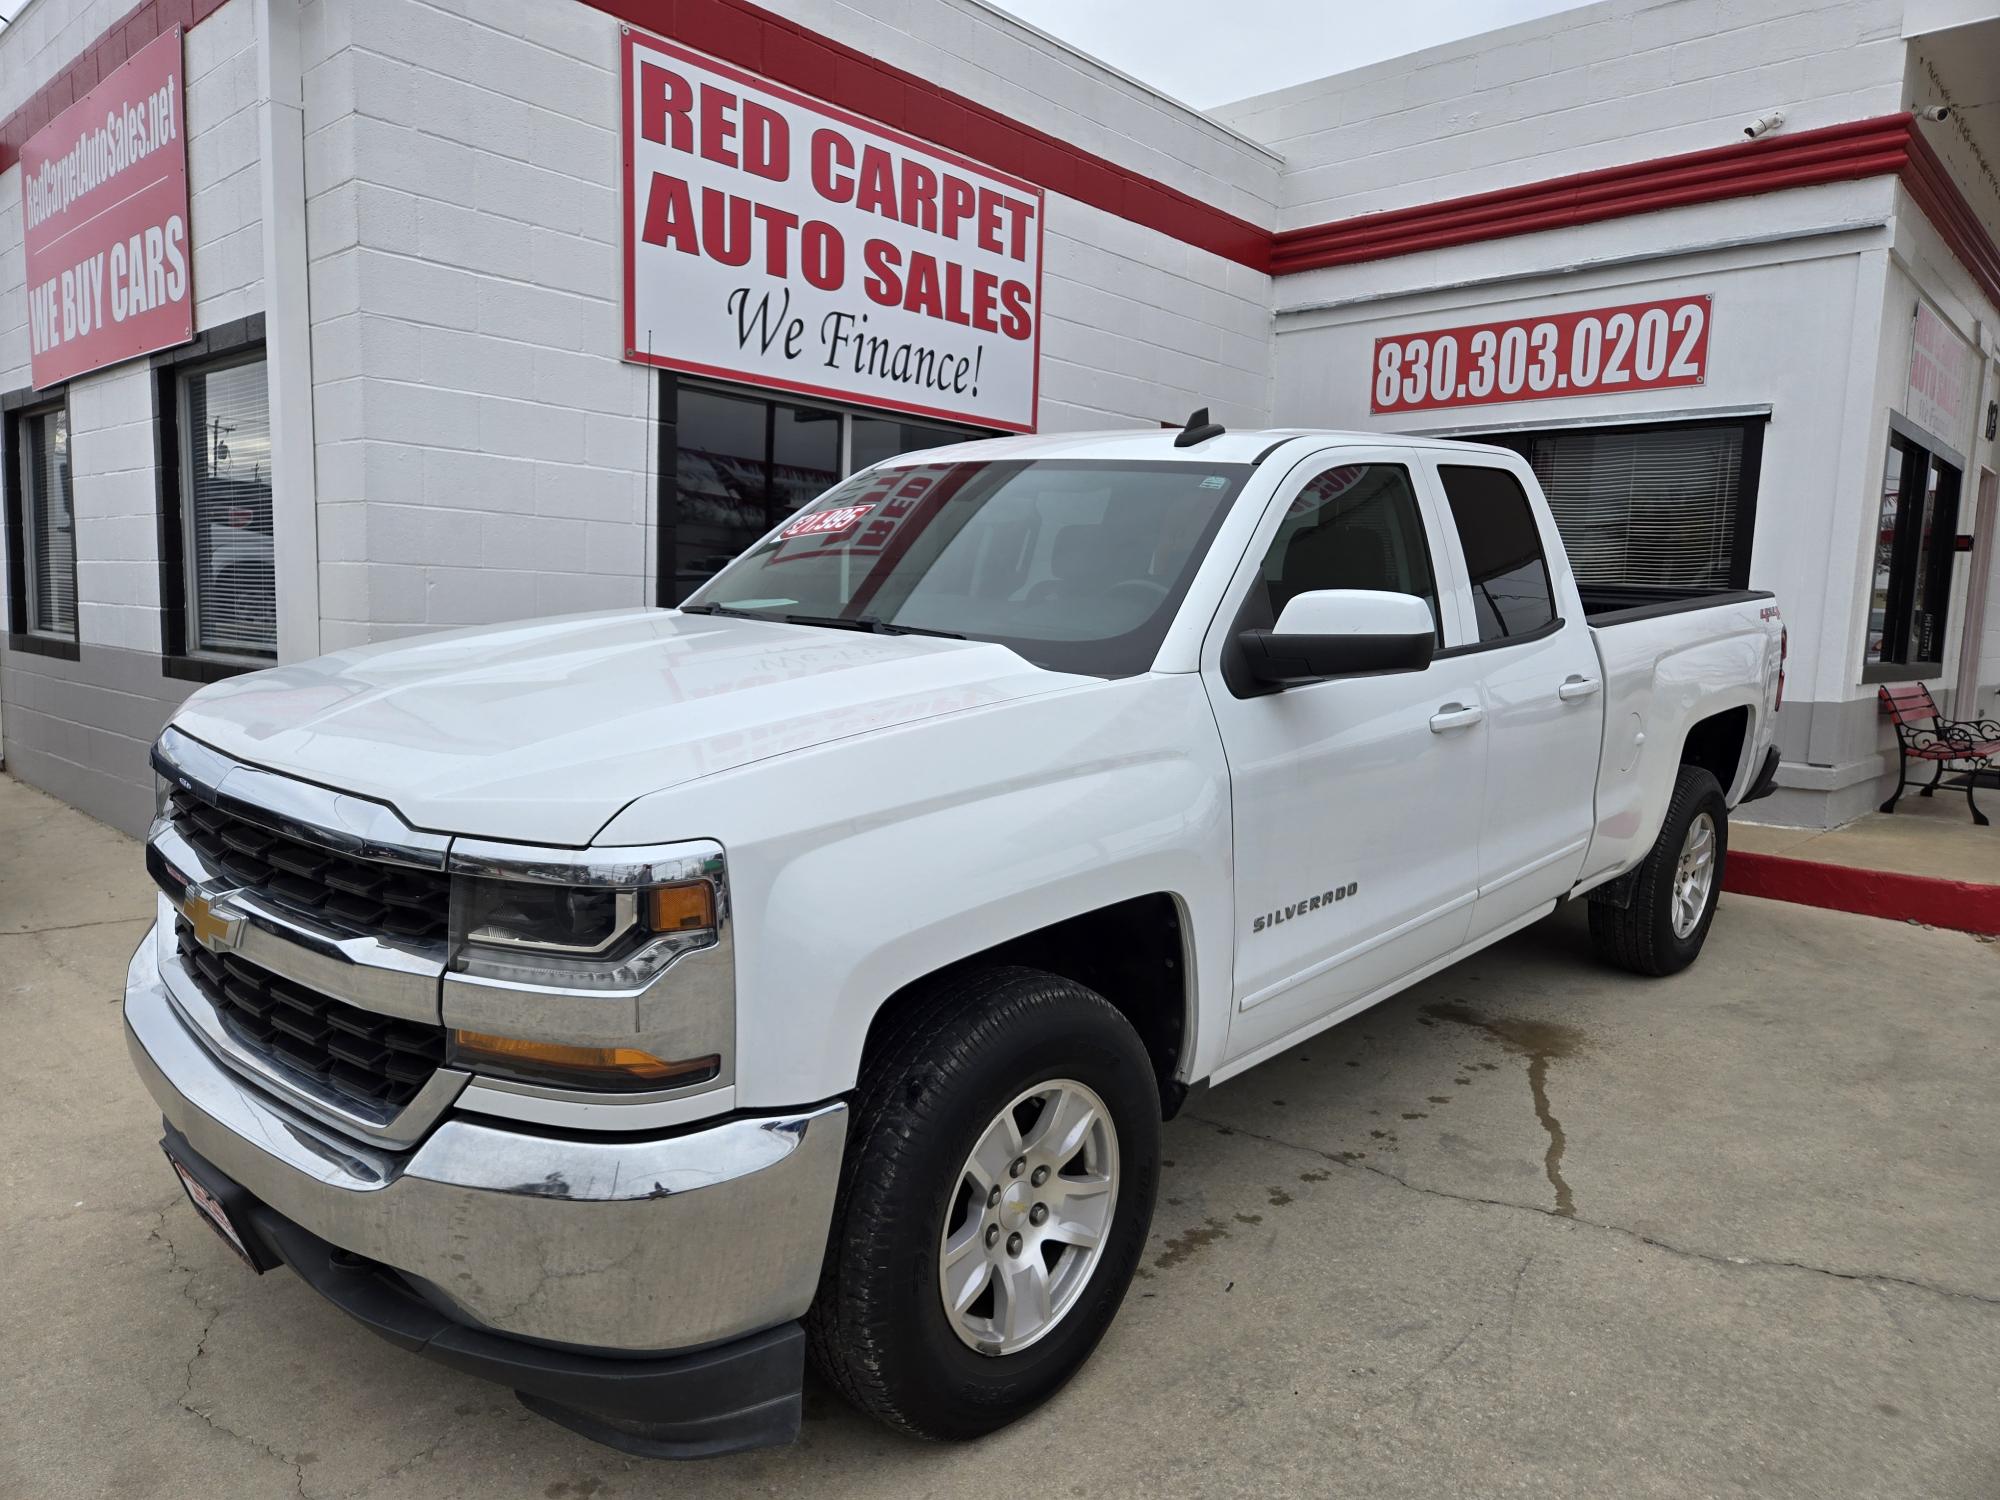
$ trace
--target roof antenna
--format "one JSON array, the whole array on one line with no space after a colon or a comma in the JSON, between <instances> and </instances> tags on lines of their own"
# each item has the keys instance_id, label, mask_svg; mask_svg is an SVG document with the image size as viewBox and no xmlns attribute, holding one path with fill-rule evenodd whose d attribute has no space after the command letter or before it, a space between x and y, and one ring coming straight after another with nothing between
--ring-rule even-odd
<instances>
[{"instance_id":1,"label":"roof antenna","mask_svg":"<svg viewBox=\"0 0 2000 1500\"><path fill-rule=\"evenodd\" d=\"M1201 408L1191 414L1184 428L1175 438L1174 446L1178 448L1190 447L1224 434L1226 430L1223 425L1211 421L1209 408Z\"/></svg>"}]
</instances>

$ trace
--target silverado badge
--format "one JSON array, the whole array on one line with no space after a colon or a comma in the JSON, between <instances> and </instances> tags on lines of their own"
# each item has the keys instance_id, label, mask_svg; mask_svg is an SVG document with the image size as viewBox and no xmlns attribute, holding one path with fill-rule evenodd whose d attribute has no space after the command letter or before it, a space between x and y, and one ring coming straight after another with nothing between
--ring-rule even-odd
<instances>
[{"instance_id":1,"label":"silverado badge","mask_svg":"<svg viewBox=\"0 0 2000 1500\"><path fill-rule=\"evenodd\" d=\"M1350 882L1333 889L1306 897L1284 907L1258 916L1253 920L1252 933L1260 933L1308 912L1315 911L1354 896L1358 891L1358 882Z\"/></svg>"}]
</instances>

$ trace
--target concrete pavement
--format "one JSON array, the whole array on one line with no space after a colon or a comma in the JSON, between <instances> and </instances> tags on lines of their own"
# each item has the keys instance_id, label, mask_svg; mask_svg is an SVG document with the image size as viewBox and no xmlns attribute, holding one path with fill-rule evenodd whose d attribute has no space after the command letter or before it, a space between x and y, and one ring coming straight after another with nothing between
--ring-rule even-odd
<instances>
[{"instance_id":1,"label":"concrete pavement","mask_svg":"<svg viewBox=\"0 0 2000 1500\"><path fill-rule=\"evenodd\" d=\"M798 1446L688 1467L633 1462L529 1416L505 1392L404 1356L330 1310L287 1273L249 1277L196 1220L156 1150L157 1117L127 1064L115 1000L151 905L135 844L0 776L0 1256L13 1306L0 1338L0 1496L415 1497L1110 1495L1981 1497L2000 1493L2000 947L1962 935L1731 896L1694 971L1647 983L1593 965L1577 913L1566 913L1197 1101L1166 1133L1166 1182L1142 1278L1092 1365L1041 1414L975 1447L920 1446L865 1424L816 1388Z\"/></svg>"}]
</instances>

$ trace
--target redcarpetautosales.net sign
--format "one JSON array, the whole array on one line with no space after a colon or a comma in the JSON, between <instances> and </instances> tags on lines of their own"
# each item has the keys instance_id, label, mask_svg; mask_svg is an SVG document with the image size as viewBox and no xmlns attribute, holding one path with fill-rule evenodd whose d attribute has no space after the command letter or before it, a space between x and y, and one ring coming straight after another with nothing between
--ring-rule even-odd
<instances>
[{"instance_id":1,"label":"redcarpetautosales.net sign","mask_svg":"<svg viewBox=\"0 0 2000 1500\"><path fill-rule=\"evenodd\" d=\"M1043 203L1040 189L669 43L628 31L623 42L626 356L638 362L1002 429L1031 432L1035 425Z\"/></svg>"},{"instance_id":2,"label":"redcarpetautosales.net sign","mask_svg":"<svg viewBox=\"0 0 2000 1500\"><path fill-rule=\"evenodd\" d=\"M193 338L181 29L176 27L154 39L26 142L20 153L32 382L38 388Z\"/></svg>"}]
</instances>

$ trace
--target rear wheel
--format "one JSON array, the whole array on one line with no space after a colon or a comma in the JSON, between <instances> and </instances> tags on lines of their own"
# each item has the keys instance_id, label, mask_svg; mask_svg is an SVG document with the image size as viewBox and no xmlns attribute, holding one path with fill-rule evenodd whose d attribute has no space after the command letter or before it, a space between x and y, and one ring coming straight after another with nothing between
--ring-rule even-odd
<instances>
[{"instance_id":1,"label":"rear wheel","mask_svg":"<svg viewBox=\"0 0 2000 1500\"><path fill-rule=\"evenodd\" d=\"M1636 874L1629 907L1620 908L1605 900L1591 900L1588 916L1593 943L1600 958L1636 973L1659 977L1678 972L1693 962L1704 944L1719 898L1728 838L1728 809L1720 786L1708 770L1684 764L1679 771L1675 788L1659 837Z\"/></svg>"},{"instance_id":2,"label":"rear wheel","mask_svg":"<svg viewBox=\"0 0 2000 1500\"><path fill-rule=\"evenodd\" d=\"M1087 1359L1122 1302L1149 1230L1157 1179L1160 1104L1148 1055L1130 1024L1101 995L1039 971L1010 967L957 976L935 986L877 1049L861 1081L821 1287L806 1322L815 1365L854 1406L908 1433L942 1440L974 1437L1013 1421L1051 1396Z\"/></svg>"}]
</instances>

